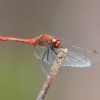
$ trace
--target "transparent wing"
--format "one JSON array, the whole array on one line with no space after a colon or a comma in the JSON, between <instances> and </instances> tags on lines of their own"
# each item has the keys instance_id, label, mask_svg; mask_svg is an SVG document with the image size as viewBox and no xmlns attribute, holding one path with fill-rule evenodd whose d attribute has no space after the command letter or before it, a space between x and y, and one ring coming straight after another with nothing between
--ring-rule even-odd
<instances>
[{"instance_id":1,"label":"transparent wing","mask_svg":"<svg viewBox=\"0 0 100 100\"><path fill-rule=\"evenodd\" d=\"M100 59L99 55L96 51L80 47L81 46L70 45L72 44L68 43L67 42L66 47L68 49L68 53L67 51L65 59L62 65L62 67L68 66L75 67L88 67L90 66L92 62L99 60L100 60ZM42 61L43 62L42 66L43 64L43 69L46 70L44 71L48 73L50 71L51 67L47 68L47 66L45 66L45 64L52 65L55 60L56 56L57 56L53 50L49 49L49 53L46 53ZM38 53L36 49L35 51L35 56L39 59L41 60L43 56L45 51L46 51L47 48L38 46L37 49L38 49ZM59 48L55 49L55 50L58 54L59 50Z\"/></svg>"},{"instance_id":2,"label":"transparent wing","mask_svg":"<svg viewBox=\"0 0 100 100\"><path fill-rule=\"evenodd\" d=\"M63 66L67 66L78 67L86 67L90 66L92 62L98 60L99 58L98 54L94 51L92 50L87 49L75 46L73 46L72 48L71 46L71 50L69 47L68 52L66 55L65 62L64 60Z\"/></svg>"},{"instance_id":3,"label":"transparent wing","mask_svg":"<svg viewBox=\"0 0 100 100\"><path fill-rule=\"evenodd\" d=\"M100 60L99 54L94 50L91 50L80 46L69 43L67 43L65 44L68 50L68 51L66 55L65 62L64 60L63 66L67 66L78 67L86 67L90 66L92 62L99 60Z\"/></svg>"},{"instance_id":4,"label":"transparent wing","mask_svg":"<svg viewBox=\"0 0 100 100\"><path fill-rule=\"evenodd\" d=\"M47 49L45 46L42 46L43 47L39 46L35 48L34 53L36 57L40 60L42 67L43 72L47 75L48 75L51 69L51 68L56 56L55 54L53 54L53 52L51 50L49 50L49 54L47 54L47 53L45 54L45 53ZM54 55L54 58L53 55ZM44 54L45 54L45 55ZM47 60L48 59L48 60Z\"/></svg>"}]
</instances>

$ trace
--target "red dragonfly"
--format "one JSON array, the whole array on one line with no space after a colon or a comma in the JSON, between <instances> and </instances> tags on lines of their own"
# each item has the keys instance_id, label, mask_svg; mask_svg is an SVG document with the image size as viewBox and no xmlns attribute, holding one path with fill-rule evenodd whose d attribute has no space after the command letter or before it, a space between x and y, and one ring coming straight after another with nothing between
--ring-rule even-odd
<instances>
[{"instance_id":1,"label":"red dragonfly","mask_svg":"<svg viewBox=\"0 0 100 100\"><path fill-rule=\"evenodd\" d=\"M56 57L60 47L61 49L62 47L62 40L61 42L60 38L51 36L47 34L43 34L43 35L38 36L34 38L28 39L24 39L11 37L5 36L0 36L0 40L3 41L15 41L27 43L32 45L36 48L35 51L35 55L41 62L43 71L47 74L48 74L48 69L45 65L44 67L44 63L46 63L50 65L51 67L51 63L52 65ZM92 50L80 47L81 46L73 45L71 44L66 42L66 47L64 48L67 48L68 52L66 54L65 60L62 65L63 66L79 67L87 67L91 66L91 63L96 60L99 60L100 59L98 53L94 50Z\"/></svg>"}]
</instances>

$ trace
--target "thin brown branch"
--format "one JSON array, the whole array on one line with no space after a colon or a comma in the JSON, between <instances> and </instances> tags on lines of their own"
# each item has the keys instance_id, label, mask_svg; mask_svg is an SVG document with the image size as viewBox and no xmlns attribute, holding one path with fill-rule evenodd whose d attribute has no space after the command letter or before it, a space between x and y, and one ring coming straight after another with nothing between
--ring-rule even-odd
<instances>
[{"instance_id":1,"label":"thin brown branch","mask_svg":"<svg viewBox=\"0 0 100 100\"><path fill-rule=\"evenodd\" d=\"M64 60L65 56L67 52L67 49L63 49L61 48L59 53L58 53L57 57L54 62L50 72L47 78L47 79L44 84L36 100L43 100L45 96L48 91L51 84L54 78L59 70L60 67Z\"/></svg>"}]
</instances>

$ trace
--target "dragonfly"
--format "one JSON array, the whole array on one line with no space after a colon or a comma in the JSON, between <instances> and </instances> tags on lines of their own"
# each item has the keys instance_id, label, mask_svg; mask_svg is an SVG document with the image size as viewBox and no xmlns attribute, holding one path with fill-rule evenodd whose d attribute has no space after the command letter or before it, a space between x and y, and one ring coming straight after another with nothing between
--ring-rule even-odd
<instances>
[{"instance_id":1,"label":"dragonfly","mask_svg":"<svg viewBox=\"0 0 100 100\"><path fill-rule=\"evenodd\" d=\"M57 37L46 34L42 34L42 35L35 37L36 38L26 39L18 38L6 36L0 36L0 41L15 41L27 43L33 45L35 48L34 53L37 58L41 61L42 68L46 75L48 74L52 65L55 60L60 48L67 48L67 52L65 58L65 59L61 66L64 67L90 67L92 62L99 60L100 60L99 54L94 50L89 49L76 45L72 44L68 42L65 42L65 47L62 46L63 43L61 39Z\"/></svg>"}]
</instances>

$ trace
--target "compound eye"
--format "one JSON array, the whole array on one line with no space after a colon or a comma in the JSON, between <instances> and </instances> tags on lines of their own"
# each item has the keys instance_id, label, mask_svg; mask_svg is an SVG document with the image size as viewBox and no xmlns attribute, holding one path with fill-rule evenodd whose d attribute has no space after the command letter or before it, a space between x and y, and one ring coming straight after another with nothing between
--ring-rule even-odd
<instances>
[{"instance_id":1,"label":"compound eye","mask_svg":"<svg viewBox=\"0 0 100 100\"><path fill-rule=\"evenodd\" d=\"M58 48L61 44L61 41L57 38L53 38L52 41L52 45L54 48Z\"/></svg>"},{"instance_id":2,"label":"compound eye","mask_svg":"<svg viewBox=\"0 0 100 100\"><path fill-rule=\"evenodd\" d=\"M52 39L52 43L56 43L58 41L55 39L56 38Z\"/></svg>"},{"instance_id":3,"label":"compound eye","mask_svg":"<svg viewBox=\"0 0 100 100\"><path fill-rule=\"evenodd\" d=\"M59 41L56 42L56 48L60 47L61 43L60 39Z\"/></svg>"}]
</instances>

